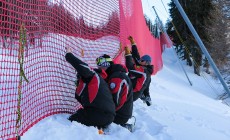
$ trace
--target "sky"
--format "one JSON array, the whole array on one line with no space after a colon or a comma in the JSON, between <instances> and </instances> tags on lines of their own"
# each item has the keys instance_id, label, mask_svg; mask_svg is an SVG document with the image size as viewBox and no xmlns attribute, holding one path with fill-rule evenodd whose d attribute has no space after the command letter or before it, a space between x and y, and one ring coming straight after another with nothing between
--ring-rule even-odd
<instances>
[{"instance_id":1,"label":"sky","mask_svg":"<svg viewBox=\"0 0 230 140\"><path fill-rule=\"evenodd\" d=\"M162 21L164 25L169 17L170 17L168 11L169 7L168 6L168 2L169 4L171 0L142 0L143 10L144 12L149 18L154 20L156 17L156 15L152 7L154 6L157 13L160 19L162 20Z\"/></svg>"},{"instance_id":2,"label":"sky","mask_svg":"<svg viewBox=\"0 0 230 140\"><path fill-rule=\"evenodd\" d=\"M162 70L152 77L152 81L150 86L150 90L152 101L152 105L148 106L139 99L134 104L134 109L133 114L136 118L135 131L132 133L120 126L113 123L109 126L110 132L106 135L100 135L95 127L88 127L76 122L69 122L67 119L70 114L60 114L51 116L44 119L39 122L27 131L22 137L23 140L70 140L74 139L95 140L127 140L127 138L134 140L141 140L139 139L148 140L229 140L230 134L230 108L219 100L215 100L219 95L223 93L223 89L219 82L206 73L202 73L202 76L198 76L193 73L193 68L188 66L183 61L182 63L189 77L193 84L193 86L190 85L185 76L174 53L172 48L167 48L163 54L163 59L164 65Z\"/></svg>"}]
</instances>

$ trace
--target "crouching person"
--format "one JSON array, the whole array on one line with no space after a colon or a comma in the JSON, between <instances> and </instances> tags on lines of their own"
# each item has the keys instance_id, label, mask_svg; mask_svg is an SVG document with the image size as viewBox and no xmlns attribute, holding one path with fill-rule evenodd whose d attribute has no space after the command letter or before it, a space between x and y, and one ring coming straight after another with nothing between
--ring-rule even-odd
<instances>
[{"instance_id":1,"label":"crouching person","mask_svg":"<svg viewBox=\"0 0 230 140\"><path fill-rule=\"evenodd\" d=\"M127 69L125 66L118 64L114 64L112 60L109 55L104 54L104 55L99 57L96 61L98 68L104 70L108 76L105 79L108 84L113 96L113 98L116 108L116 114L115 118L113 122L127 128L131 131L132 131L131 125L126 123L128 122L128 120L132 117L133 105L132 86L132 84L128 76L127 75Z\"/></svg>"},{"instance_id":2,"label":"crouching person","mask_svg":"<svg viewBox=\"0 0 230 140\"><path fill-rule=\"evenodd\" d=\"M77 113L72 114L69 118L70 121L76 121L83 124L87 126L95 126L101 128L103 128L107 126L113 122L115 115L115 103L114 105L112 94L103 78L93 70L85 63L76 57L72 54L72 50L70 48L66 48L66 52L67 52L65 56L66 60L75 68L78 74L79 79L78 80L78 84L75 97L82 106L83 108L80 109L75 112Z\"/></svg>"},{"instance_id":3,"label":"crouching person","mask_svg":"<svg viewBox=\"0 0 230 140\"><path fill-rule=\"evenodd\" d=\"M151 57L148 55L143 55L141 58L140 56L136 45L132 36L129 36L128 39L129 39L132 46L132 54L128 47L125 47L125 51L126 65L129 71L129 76L131 80L133 87L133 101L135 101L139 98L142 99L149 107L151 104L151 100L149 92L149 88L151 81L151 75L153 72L153 65L151 65Z\"/></svg>"}]
</instances>

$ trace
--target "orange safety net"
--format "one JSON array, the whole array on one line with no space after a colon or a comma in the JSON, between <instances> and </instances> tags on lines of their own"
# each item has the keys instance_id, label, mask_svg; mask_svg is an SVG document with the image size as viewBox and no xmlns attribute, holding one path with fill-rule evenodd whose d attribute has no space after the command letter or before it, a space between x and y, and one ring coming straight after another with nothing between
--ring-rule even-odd
<instances>
[{"instance_id":1,"label":"orange safety net","mask_svg":"<svg viewBox=\"0 0 230 140\"><path fill-rule=\"evenodd\" d=\"M148 54L152 56L155 73L162 68L161 48L161 44L165 44L165 40L156 39L151 35L146 25L144 18L141 4L141 0L110 0L106 1L102 0L88 0L84 1L72 0L0 0L0 7L0 82L0 139L5 139L14 138L18 135L22 135L31 127L42 119L48 116L59 113L73 113L81 106L74 98L76 74L74 70L65 60L65 47L69 46L73 49L73 53L87 63L92 67L96 67L95 60L97 57L105 53L109 55L118 63L124 63L124 59L123 52L120 48L120 41L124 44L128 44L127 36L132 35L136 41L141 55Z\"/></svg>"}]
</instances>

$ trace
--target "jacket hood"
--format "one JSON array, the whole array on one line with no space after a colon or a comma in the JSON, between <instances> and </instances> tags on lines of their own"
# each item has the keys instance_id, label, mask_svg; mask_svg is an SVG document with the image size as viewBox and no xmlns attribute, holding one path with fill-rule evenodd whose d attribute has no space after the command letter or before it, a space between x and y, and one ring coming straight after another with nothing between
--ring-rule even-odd
<instances>
[{"instance_id":1,"label":"jacket hood","mask_svg":"<svg viewBox=\"0 0 230 140\"><path fill-rule=\"evenodd\" d=\"M111 64L110 66L106 71L107 74L109 75L115 72L125 72L126 74L127 70L125 67L125 66L118 64Z\"/></svg>"}]
</instances>

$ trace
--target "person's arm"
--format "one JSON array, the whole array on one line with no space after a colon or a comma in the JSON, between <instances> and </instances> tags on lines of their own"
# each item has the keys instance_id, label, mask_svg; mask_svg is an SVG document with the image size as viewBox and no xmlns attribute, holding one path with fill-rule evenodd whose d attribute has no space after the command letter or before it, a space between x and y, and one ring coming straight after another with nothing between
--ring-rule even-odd
<instances>
[{"instance_id":1,"label":"person's arm","mask_svg":"<svg viewBox=\"0 0 230 140\"><path fill-rule=\"evenodd\" d=\"M125 51L126 65L127 69L128 67L129 73L129 74L136 77L136 78L140 78L142 75L140 72L144 71L144 69L142 69L142 67L136 65L134 62L130 49L127 47L125 47Z\"/></svg>"},{"instance_id":2,"label":"person's arm","mask_svg":"<svg viewBox=\"0 0 230 140\"><path fill-rule=\"evenodd\" d=\"M137 48L136 44L132 36L129 36L128 39L129 39L132 46L132 56L135 62L135 64L139 65L140 55Z\"/></svg>"},{"instance_id":3,"label":"person's arm","mask_svg":"<svg viewBox=\"0 0 230 140\"><path fill-rule=\"evenodd\" d=\"M136 65L141 65L139 63L140 59L140 55L138 51L137 47L134 43L134 45L132 45L132 56L134 60Z\"/></svg>"},{"instance_id":4,"label":"person's arm","mask_svg":"<svg viewBox=\"0 0 230 140\"><path fill-rule=\"evenodd\" d=\"M126 80L125 79L117 78L119 77L115 77L111 79L110 78L109 85L110 89L112 93L113 98L116 108L116 110L118 110L123 106L127 99L126 98L128 94L129 88L129 86Z\"/></svg>"},{"instance_id":5,"label":"person's arm","mask_svg":"<svg viewBox=\"0 0 230 140\"><path fill-rule=\"evenodd\" d=\"M75 99L77 99L77 101L81 104L82 104L81 99L82 98L75 93Z\"/></svg>"},{"instance_id":6,"label":"person's arm","mask_svg":"<svg viewBox=\"0 0 230 140\"><path fill-rule=\"evenodd\" d=\"M126 62L126 66L128 70L134 70L135 69L133 60L132 55L130 50L126 45L125 50L125 56Z\"/></svg>"},{"instance_id":7,"label":"person's arm","mask_svg":"<svg viewBox=\"0 0 230 140\"><path fill-rule=\"evenodd\" d=\"M93 77L94 73L93 69L92 71L91 69L88 65L88 64L85 63L76 57L71 53L71 49L68 49L67 47L67 52L65 56L66 60L67 61L74 67L81 77L82 76L84 78L89 78Z\"/></svg>"}]
</instances>

